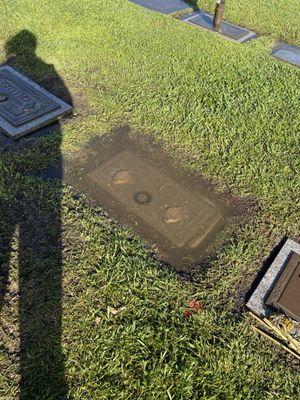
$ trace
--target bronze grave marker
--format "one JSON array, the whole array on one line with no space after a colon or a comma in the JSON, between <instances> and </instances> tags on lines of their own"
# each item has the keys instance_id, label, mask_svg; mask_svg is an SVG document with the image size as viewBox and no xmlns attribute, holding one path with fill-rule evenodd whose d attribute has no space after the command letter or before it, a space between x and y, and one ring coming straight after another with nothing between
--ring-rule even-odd
<instances>
[{"instance_id":1,"label":"bronze grave marker","mask_svg":"<svg viewBox=\"0 0 300 400\"><path fill-rule=\"evenodd\" d=\"M13 139L19 138L35 130L52 122L66 114L71 112L72 107L67 104L26 77L9 66L0 66L0 130Z\"/></svg>"}]
</instances>

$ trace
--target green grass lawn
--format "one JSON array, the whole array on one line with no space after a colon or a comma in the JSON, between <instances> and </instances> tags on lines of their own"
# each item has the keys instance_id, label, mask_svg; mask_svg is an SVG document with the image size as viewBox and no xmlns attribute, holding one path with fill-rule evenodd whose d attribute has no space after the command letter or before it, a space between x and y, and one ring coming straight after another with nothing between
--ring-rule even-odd
<instances>
[{"instance_id":1,"label":"green grass lawn","mask_svg":"<svg viewBox=\"0 0 300 400\"><path fill-rule=\"evenodd\" d=\"M263 18L260 5L266 13L267 1L246 2L249 12L242 14L240 2L228 3L228 14L233 21L270 33L244 45L230 42L210 33L187 25L175 19L145 10L125 0L53 1L3 0L0 5L0 60L6 61L5 46L9 38L26 28L38 38L37 56L45 62L53 65L73 96L76 115L62 124L61 132L28 142L23 154L16 147L0 157L0 234L4 239L13 234L10 260L0 252L0 261L5 267L10 261L10 277L7 294L0 315L0 400L17 399L21 375L22 399L131 399L288 400L300 398L299 364L254 334L244 307L244 298L264 259L278 240L285 236L299 236L300 183L299 132L299 70L269 56L278 35L296 43L296 25L293 15L294 0L274 2L284 8L290 18L287 23L278 5L271 19ZM112 129L127 123L137 135L153 135L172 156L178 165L212 180L220 190L228 186L235 195L253 199L254 206L250 217L211 259L206 267L196 271L192 279L184 279L152 258L141 239L108 218L104 211L68 186L42 180L35 175L56 160L59 147L70 158L75 157L83 146L96 136L109 135ZM35 64L24 52L14 64L45 86L51 79L39 63ZM205 303L205 311L188 318L183 316L189 299L197 299ZM11 228L19 221L26 222L23 232L22 267L19 271L18 231ZM61 217L62 225L58 225L62 242L47 247L47 240L55 236L50 223ZM113 319L108 313L108 307L123 307L127 309ZM60 248L62 248L62 271L55 269L60 262ZM63 277L62 288L59 281L61 272Z\"/></svg>"}]
</instances>

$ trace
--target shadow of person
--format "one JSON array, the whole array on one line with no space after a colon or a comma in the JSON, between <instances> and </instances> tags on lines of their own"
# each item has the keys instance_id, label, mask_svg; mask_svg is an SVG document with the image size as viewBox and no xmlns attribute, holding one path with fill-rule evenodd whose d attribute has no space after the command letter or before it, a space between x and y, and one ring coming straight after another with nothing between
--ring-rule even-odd
<instances>
[{"instance_id":1,"label":"shadow of person","mask_svg":"<svg viewBox=\"0 0 300 400\"><path fill-rule=\"evenodd\" d=\"M2 178L4 187L2 199L0 197L0 313L4 311L4 306L9 299L10 273L17 262L19 287L18 294L19 330L20 344L18 354L20 362L20 399L64 399L67 395L67 388L64 371L64 360L61 347L62 285L61 225L61 180L45 181L35 176L51 164L59 165L58 177L62 175L61 152L61 134L60 123L51 128L51 133L40 140L31 140L22 146L20 142L14 145L6 152L1 155L5 168ZM72 98L66 86L55 70L54 66L46 63L36 55L37 40L34 34L27 30L22 30L8 40L5 46L7 58L7 64L19 70L72 106ZM18 244L17 258L12 249Z\"/></svg>"}]
</instances>

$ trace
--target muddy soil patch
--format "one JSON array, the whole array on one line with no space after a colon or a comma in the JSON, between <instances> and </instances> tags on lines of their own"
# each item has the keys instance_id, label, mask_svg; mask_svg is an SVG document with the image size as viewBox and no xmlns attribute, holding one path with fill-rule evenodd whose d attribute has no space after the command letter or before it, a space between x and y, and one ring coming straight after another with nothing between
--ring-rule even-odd
<instances>
[{"instance_id":1,"label":"muddy soil patch","mask_svg":"<svg viewBox=\"0 0 300 400\"><path fill-rule=\"evenodd\" d=\"M136 232L155 248L158 258L172 265L178 270L189 270L210 254L216 246L219 247L245 212L247 208L240 199L235 199L227 193L217 193L212 185L201 177L193 175L175 165L170 156L163 151L161 145L147 136L134 134L126 127L121 127L113 132L108 138L96 138L73 159L65 162L65 180L72 185L85 192L107 210L110 215Z\"/></svg>"}]
</instances>

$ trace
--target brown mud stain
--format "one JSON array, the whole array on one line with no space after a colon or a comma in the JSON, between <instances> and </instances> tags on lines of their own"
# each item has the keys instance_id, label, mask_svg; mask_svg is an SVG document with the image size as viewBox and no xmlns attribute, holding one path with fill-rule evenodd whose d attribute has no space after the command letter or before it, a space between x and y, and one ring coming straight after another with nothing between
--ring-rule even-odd
<instances>
[{"instance_id":1,"label":"brown mud stain","mask_svg":"<svg viewBox=\"0 0 300 400\"><path fill-rule=\"evenodd\" d=\"M108 137L95 139L73 159L65 162L64 179L70 184L83 191L105 208L112 217L117 218L119 222L131 228L157 250L157 258L170 264L178 270L189 270L218 248L246 213L248 207L244 201L233 197L228 193L217 193L207 181L178 167L158 142L142 135L133 134L128 127L120 127Z\"/></svg>"}]
</instances>

